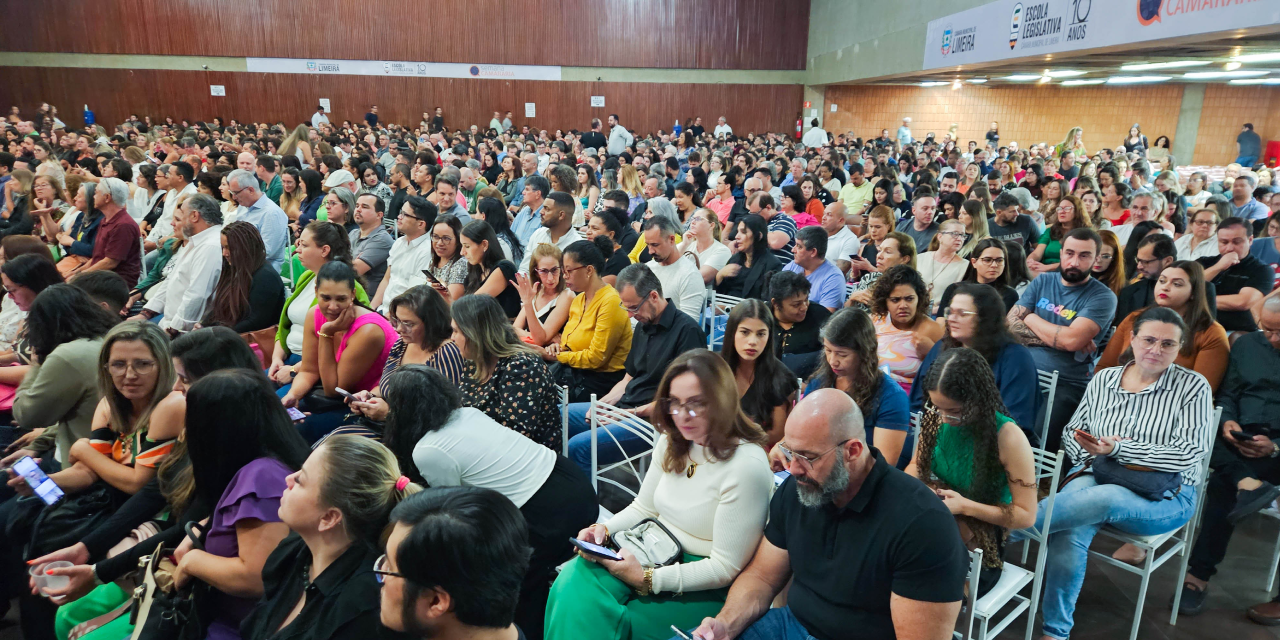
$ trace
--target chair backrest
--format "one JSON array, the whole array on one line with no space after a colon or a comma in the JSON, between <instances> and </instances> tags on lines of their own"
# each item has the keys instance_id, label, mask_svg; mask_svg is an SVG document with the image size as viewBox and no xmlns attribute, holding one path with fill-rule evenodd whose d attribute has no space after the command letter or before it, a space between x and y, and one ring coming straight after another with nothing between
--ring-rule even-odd
<instances>
[{"instance_id":1,"label":"chair backrest","mask_svg":"<svg viewBox=\"0 0 1280 640\"><path fill-rule=\"evenodd\" d=\"M846 283L846 299L854 293L857 289L857 285L852 283Z\"/></svg>"},{"instance_id":2,"label":"chair backrest","mask_svg":"<svg viewBox=\"0 0 1280 640\"><path fill-rule=\"evenodd\" d=\"M1056 370L1047 372L1042 370L1037 370L1038 388L1044 403L1044 415L1043 420L1037 431L1039 444L1043 445L1048 432L1056 393L1056 388L1060 373Z\"/></svg>"},{"instance_id":3,"label":"chair backrest","mask_svg":"<svg viewBox=\"0 0 1280 640\"><path fill-rule=\"evenodd\" d=\"M591 436L591 482L599 494L599 482L611 484L636 498L638 492L611 478L604 477L604 473L614 469L622 469L634 477L638 486L644 480L645 468L643 461L651 455L658 436L656 429L652 424L623 409L600 401L592 394L588 416ZM643 451L630 453L622 445L611 430L619 427L637 437L647 445ZM621 455L621 461L601 465L599 461L601 442L612 445Z\"/></svg>"},{"instance_id":4,"label":"chair backrest","mask_svg":"<svg viewBox=\"0 0 1280 640\"><path fill-rule=\"evenodd\" d=\"M1049 491L1044 501L1044 522L1047 527L1051 521L1052 515L1065 460L1065 452L1061 450L1055 453L1042 449L1032 447L1034 461L1035 475L1037 486L1046 479L1050 479ZM1025 530L1029 536L1044 545L1048 542L1046 534L1037 532L1033 526Z\"/></svg>"},{"instance_id":5,"label":"chair backrest","mask_svg":"<svg viewBox=\"0 0 1280 640\"><path fill-rule=\"evenodd\" d=\"M561 386L557 385L560 406L562 427L562 455L568 458L569 424L568 406L569 402L569 390L567 386Z\"/></svg>"},{"instance_id":6,"label":"chair backrest","mask_svg":"<svg viewBox=\"0 0 1280 640\"><path fill-rule=\"evenodd\" d=\"M729 314L734 307L745 300L745 298L717 294L714 298L712 305L709 309L709 328L707 332L708 342L708 348L713 351L723 344L723 328L719 319Z\"/></svg>"},{"instance_id":7,"label":"chair backrest","mask_svg":"<svg viewBox=\"0 0 1280 640\"><path fill-rule=\"evenodd\" d=\"M922 416L922 412L913 412L911 415L910 422L911 432L918 441L921 432Z\"/></svg>"},{"instance_id":8,"label":"chair backrest","mask_svg":"<svg viewBox=\"0 0 1280 640\"><path fill-rule=\"evenodd\" d=\"M976 615L978 582L983 564L983 552L980 548L969 551L970 560L967 581L968 590L967 601L961 615L967 619L967 632L961 637L965 640L973 638L973 628Z\"/></svg>"}]
</instances>

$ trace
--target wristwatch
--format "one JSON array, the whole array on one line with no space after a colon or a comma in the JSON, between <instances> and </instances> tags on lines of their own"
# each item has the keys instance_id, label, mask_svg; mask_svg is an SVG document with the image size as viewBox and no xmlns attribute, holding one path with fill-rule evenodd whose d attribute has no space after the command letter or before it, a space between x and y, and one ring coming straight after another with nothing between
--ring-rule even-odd
<instances>
[{"instance_id":1,"label":"wristwatch","mask_svg":"<svg viewBox=\"0 0 1280 640\"><path fill-rule=\"evenodd\" d=\"M1273 449L1269 456L1271 458L1277 458L1280 454L1280 444L1278 444L1273 441Z\"/></svg>"},{"instance_id":2,"label":"wristwatch","mask_svg":"<svg viewBox=\"0 0 1280 640\"><path fill-rule=\"evenodd\" d=\"M654 569L651 567L645 567L644 572L643 583L641 587L635 590L636 594L641 597L650 595L653 591L653 575Z\"/></svg>"}]
</instances>

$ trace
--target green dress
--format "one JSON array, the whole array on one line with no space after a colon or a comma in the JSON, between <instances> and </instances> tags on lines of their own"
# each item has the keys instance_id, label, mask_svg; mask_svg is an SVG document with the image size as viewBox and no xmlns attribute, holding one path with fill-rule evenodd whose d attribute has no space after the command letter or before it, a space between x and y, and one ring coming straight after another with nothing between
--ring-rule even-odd
<instances>
[{"instance_id":1,"label":"green dress","mask_svg":"<svg viewBox=\"0 0 1280 640\"><path fill-rule=\"evenodd\" d=\"M934 449L931 472L949 487L967 498L971 497L973 475L974 443L971 430L964 427L957 427L944 422L940 425ZM1003 469L999 473L1001 485L1000 500L1001 504L1008 504L1013 501L1008 486L1007 475ZM997 431L1013 420L1007 416L997 413Z\"/></svg>"},{"instance_id":2,"label":"green dress","mask_svg":"<svg viewBox=\"0 0 1280 640\"><path fill-rule=\"evenodd\" d=\"M1039 238L1038 243L1046 245L1045 251L1040 262L1046 264L1056 264L1060 262L1061 241L1051 239L1051 229L1046 228Z\"/></svg>"}]
</instances>

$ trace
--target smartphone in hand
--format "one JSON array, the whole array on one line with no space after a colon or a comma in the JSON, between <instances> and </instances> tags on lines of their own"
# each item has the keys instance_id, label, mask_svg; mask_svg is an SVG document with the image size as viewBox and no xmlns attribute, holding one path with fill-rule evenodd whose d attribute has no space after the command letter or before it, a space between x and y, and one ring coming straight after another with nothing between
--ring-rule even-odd
<instances>
[{"instance_id":1,"label":"smartphone in hand","mask_svg":"<svg viewBox=\"0 0 1280 640\"><path fill-rule=\"evenodd\" d=\"M612 550L602 546L574 538L570 538L570 542L585 553L610 560L620 561L624 559L619 554Z\"/></svg>"}]
</instances>

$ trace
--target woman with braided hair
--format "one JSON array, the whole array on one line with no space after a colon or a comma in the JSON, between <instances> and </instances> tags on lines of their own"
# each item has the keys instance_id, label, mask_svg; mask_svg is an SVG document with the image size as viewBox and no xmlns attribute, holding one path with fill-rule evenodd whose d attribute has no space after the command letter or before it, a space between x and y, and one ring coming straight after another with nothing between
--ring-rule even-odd
<instances>
[{"instance_id":1,"label":"woman with braided hair","mask_svg":"<svg viewBox=\"0 0 1280 640\"><path fill-rule=\"evenodd\" d=\"M201 323L205 326L228 326L238 333L245 333L267 328L277 323L285 300L284 288L280 276L267 261L264 244L258 229L246 221L236 221L225 226L220 230L223 256L222 269L209 310Z\"/></svg>"},{"instance_id":2,"label":"woman with braided hair","mask_svg":"<svg viewBox=\"0 0 1280 640\"><path fill-rule=\"evenodd\" d=\"M943 352L922 381L928 398L915 455L905 471L931 486L956 518L963 538L969 549L983 549L983 564L977 594L979 598L993 587L1001 574L1003 548L1008 531L1030 527L1036 522L1037 509L1033 454L1025 434L1008 415L986 358L974 350L960 346Z\"/></svg>"}]
</instances>

